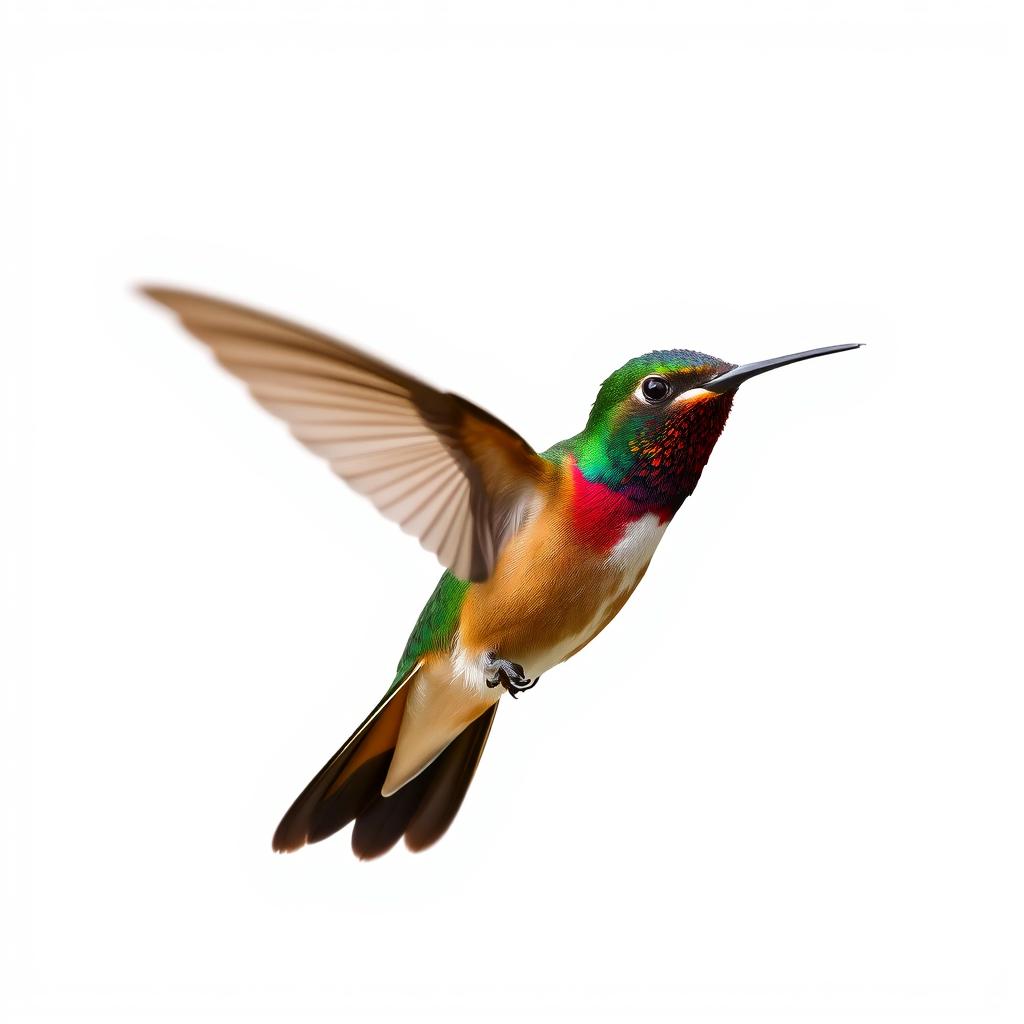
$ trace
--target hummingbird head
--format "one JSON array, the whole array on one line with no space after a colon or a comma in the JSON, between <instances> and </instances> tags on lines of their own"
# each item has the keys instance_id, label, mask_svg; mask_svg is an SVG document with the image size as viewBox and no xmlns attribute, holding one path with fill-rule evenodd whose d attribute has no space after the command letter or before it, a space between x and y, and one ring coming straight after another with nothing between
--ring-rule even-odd
<instances>
[{"instance_id":1,"label":"hummingbird head","mask_svg":"<svg viewBox=\"0 0 1024 1024\"><path fill-rule=\"evenodd\" d=\"M860 346L839 345L742 365L733 364L703 353L684 349L654 351L630 360L602 384L584 431L573 440L572 450L582 475L592 482L599 482L640 502L673 511L692 493L724 427L737 386L752 377L788 363Z\"/></svg>"}]
</instances>

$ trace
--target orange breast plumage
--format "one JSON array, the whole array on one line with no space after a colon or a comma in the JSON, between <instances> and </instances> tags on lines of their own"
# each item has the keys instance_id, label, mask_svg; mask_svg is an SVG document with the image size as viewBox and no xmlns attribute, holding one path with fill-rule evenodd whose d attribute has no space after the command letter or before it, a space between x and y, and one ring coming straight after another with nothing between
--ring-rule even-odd
<instances>
[{"instance_id":1,"label":"orange breast plumage","mask_svg":"<svg viewBox=\"0 0 1024 1024\"><path fill-rule=\"evenodd\" d=\"M576 653L606 626L622 607L642 577L668 523L667 515L628 505L605 487L607 499L584 481L575 465L569 462L552 492L544 495L502 555L491 578L470 588L462 609L457 643L465 666L476 663L480 655L493 651L522 665L532 679Z\"/></svg>"}]
</instances>

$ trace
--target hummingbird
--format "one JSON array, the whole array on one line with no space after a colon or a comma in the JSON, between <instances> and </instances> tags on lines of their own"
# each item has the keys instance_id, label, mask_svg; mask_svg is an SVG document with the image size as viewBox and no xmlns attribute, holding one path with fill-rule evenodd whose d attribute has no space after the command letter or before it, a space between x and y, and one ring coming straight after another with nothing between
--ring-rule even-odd
<instances>
[{"instance_id":1,"label":"hummingbird","mask_svg":"<svg viewBox=\"0 0 1024 1024\"><path fill-rule=\"evenodd\" d=\"M285 422L299 442L327 461L331 470L436 556L446 570L417 619L385 696L292 803L273 836L273 849L287 852L326 838L354 822L350 844L360 859L387 853L402 837L413 852L428 848L445 833L462 805L504 694L515 698L535 687L544 673L578 653L611 622L637 587L668 525L695 488L728 417L738 386L756 376L791 363L860 347L845 343L739 365L689 349L658 350L632 358L604 381L581 432L539 453L497 417L455 394L444 392L339 339L256 310L193 292L146 286L141 291L176 314L184 328L209 347L217 361L244 382L257 402Z\"/></svg>"}]
</instances>

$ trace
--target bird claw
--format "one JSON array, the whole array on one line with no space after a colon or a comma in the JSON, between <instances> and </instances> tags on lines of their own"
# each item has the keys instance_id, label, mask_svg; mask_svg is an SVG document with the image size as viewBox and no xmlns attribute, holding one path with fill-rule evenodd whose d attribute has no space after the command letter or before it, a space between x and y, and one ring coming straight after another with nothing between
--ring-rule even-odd
<instances>
[{"instance_id":1,"label":"bird claw","mask_svg":"<svg viewBox=\"0 0 1024 1024\"><path fill-rule=\"evenodd\" d=\"M518 694L534 687L540 678L531 680L525 677L523 666L505 659L500 659L489 656L487 663L489 669L494 669L494 674L486 679L486 685L490 688L501 686L510 693L513 698L517 698Z\"/></svg>"}]
</instances>

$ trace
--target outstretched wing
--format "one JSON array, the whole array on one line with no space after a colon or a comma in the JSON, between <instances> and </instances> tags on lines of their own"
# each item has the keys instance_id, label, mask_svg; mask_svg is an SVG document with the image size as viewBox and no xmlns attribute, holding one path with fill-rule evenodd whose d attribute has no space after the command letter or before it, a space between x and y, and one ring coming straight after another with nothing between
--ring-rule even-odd
<instances>
[{"instance_id":1,"label":"outstretched wing","mask_svg":"<svg viewBox=\"0 0 1024 1024\"><path fill-rule=\"evenodd\" d=\"M440 562L462 579L481 580L490 575L505 540L517 529L522 511L551 468L521 437L496 418L456 395L439 391L339 340L257 311L195 293L147 286L143 293L175 312L187 330L208 346L221 364L244 381L258 402L286 422L297 439L328 461L334 472L438 556Z\"/></svg>"}]
</instances>

